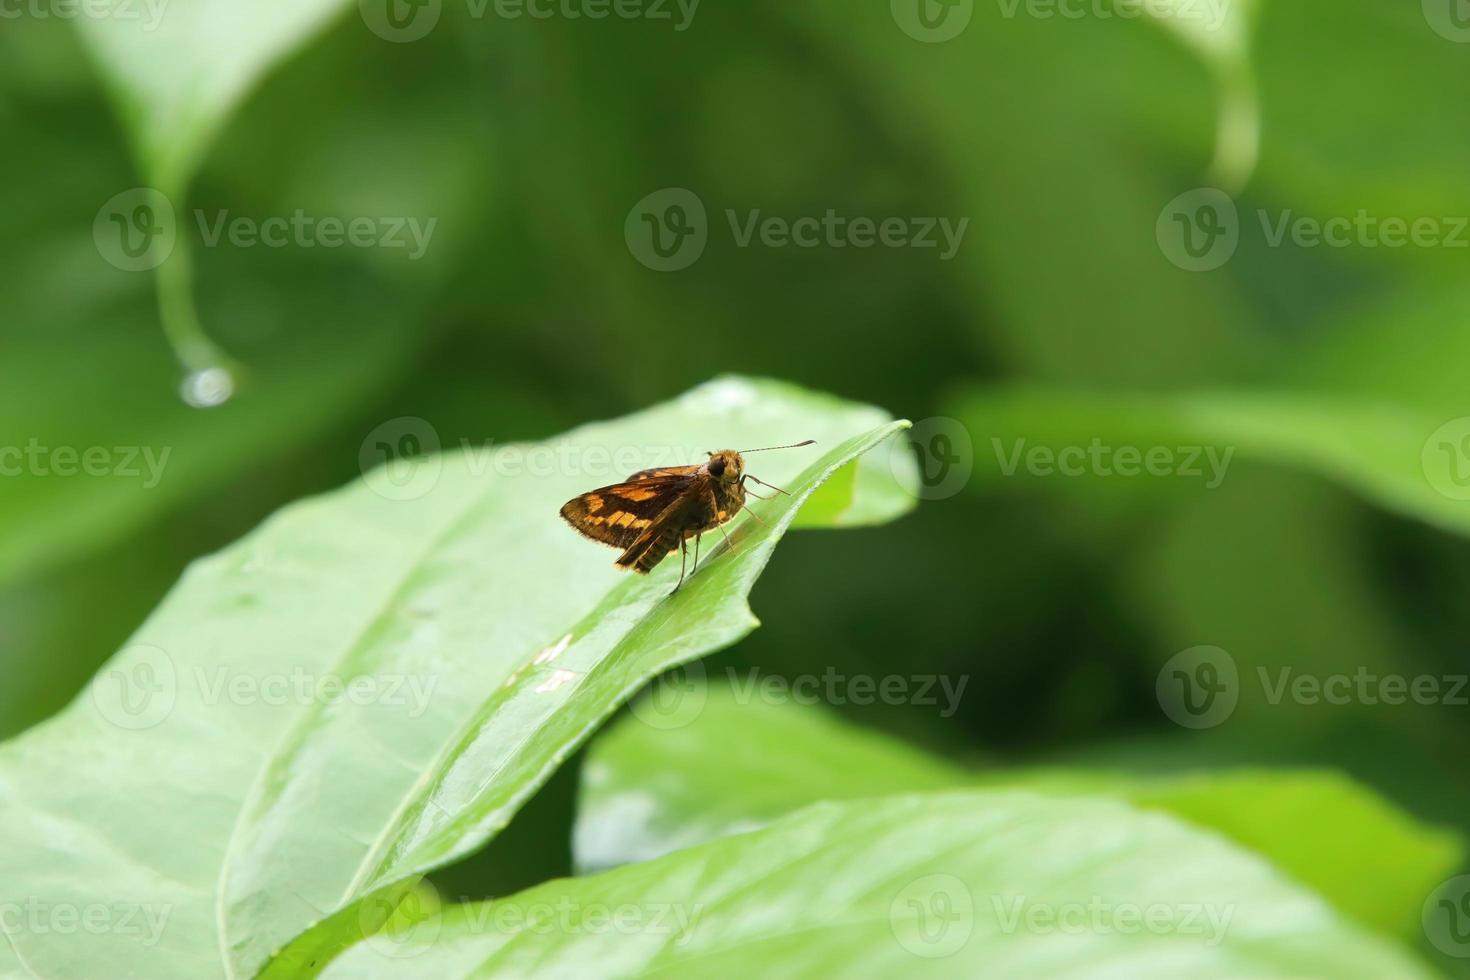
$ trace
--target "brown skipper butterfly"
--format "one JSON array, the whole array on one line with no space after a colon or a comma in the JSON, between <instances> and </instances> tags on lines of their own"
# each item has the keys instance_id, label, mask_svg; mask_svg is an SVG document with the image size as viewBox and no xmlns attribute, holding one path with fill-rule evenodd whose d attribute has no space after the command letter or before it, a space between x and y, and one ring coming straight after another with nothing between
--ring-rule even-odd
<instances>
[{"instance_id":1,"label":"brown skipper butterfly","mask_svg":"<svg viewBox=\"0 0 1470 980\"><path fill-rule=\"evenodd\" d=\"M674 550L681 551L681 572L675 593L684 581L688 557L687 540L695 539L694 565L697 569L700 535L717 527L727 538L723 526L743 509L759 522L760 518L744 504L747 495L765 499L747 488L747 480L790 496L784 490L744 472L743 453L799 447L814 444L815 439L791 445L741 451L729 450L708 453L709 459L703 464L642 470L629 476L626 481L587 492L567 502L559 513L577 531L590 539L622 549L615 566L645 575Z\"/></svg>"}]
</instances>

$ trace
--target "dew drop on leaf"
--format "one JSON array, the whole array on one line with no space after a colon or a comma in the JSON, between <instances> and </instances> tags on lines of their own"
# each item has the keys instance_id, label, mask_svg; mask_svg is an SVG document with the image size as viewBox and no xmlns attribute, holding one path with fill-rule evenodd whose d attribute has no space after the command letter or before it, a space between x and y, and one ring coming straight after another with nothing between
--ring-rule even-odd
<instances>
[{"instance_id":1,"label":"dew drop on leaf","mask_svg":"<svg viewBox=\"0 0 1470 980\"><path fill-rule=\"evenodd\" d=\"M180 394L185 403L196 408L209 408L221 405L231 398L235 389L235 379L229 370L223 367L216 366L188 373L181 384Z\"/></svg>"}]
</instances>

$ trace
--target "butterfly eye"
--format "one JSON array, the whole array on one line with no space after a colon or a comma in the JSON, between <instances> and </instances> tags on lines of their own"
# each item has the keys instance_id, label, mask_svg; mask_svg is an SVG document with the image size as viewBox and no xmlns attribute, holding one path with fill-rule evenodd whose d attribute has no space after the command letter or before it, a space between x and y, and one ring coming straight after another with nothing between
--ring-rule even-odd
<instances>
[{"instance_id":1,"label":"butterfly eye","mask_svg":"<svg viewBox=\"0 0 1470 980\"><path fill-rule=\"evenodd\" d=\"M708 464L708 470L710 474L717 477L722 476L725 470L725 461L722 459L716 459Z\"/></svg>"}]
</instances>

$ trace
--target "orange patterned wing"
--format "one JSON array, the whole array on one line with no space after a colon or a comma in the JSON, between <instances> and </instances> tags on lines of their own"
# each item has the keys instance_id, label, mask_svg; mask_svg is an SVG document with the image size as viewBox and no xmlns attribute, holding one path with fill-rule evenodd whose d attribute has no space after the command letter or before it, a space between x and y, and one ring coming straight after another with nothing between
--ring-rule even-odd
<instances>
[{"instance_id":1,"label":"orange patterned wing","mask_svg":"<svg viewBox=\"0 0 1470 980\"><path fill-rule=\"evenodd\" d=\"M626 482L630 483L669 476L684 476L691 477L696 474L700 464L685 466L652 468L638 471L626 478Z\"/></svg>"},{"instance_id":2,"label":"orange patterned wing","mask_svg":"<svg viewBox=\"0 0 1470 980\"><path fill-rule=\"evenodd\" d=\"M561 508L561 516L577 531L590 539L616 547L625 549L635 542L654 522L657 518L682 496L694 482L693 472L697 467L680 468L675 470L642 472L650 475L605 487L575 497Z\"/></svg>"}]
</instances>

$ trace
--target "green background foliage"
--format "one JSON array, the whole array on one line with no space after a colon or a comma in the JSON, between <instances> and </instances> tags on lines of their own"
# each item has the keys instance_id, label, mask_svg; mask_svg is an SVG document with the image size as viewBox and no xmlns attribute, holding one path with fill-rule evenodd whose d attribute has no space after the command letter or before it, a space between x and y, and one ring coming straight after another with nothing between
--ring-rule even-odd
<instances>
[{"instance_id":1,"label":"green background foliage","mask_svg":"<svg viewBox=\"0 0 1470 980\"><path fill-rule=\"evenodd\" d=\"M1120 862L1126 894L1147 894L1172 865L1197 882L1243 868L1213 900L1297 910L1302 946L1253 948L1187 967L1203 975L1367 968L1378 960L1466 977L1466 963L1427 942L1419 912L1438 883L1460 873L1470 820L1470 708L1267 696L1280 674L1455 678L1467 673L1470 502L1452 492L1470 456L1439 453L1439 427L1470 415L1469 248L1271 241L1276 221L1366 216L1453 227L1470 213L1469 53L1426 5L1333 0L1072 5L1082 17L1040 16L1041 4L976 1L957 37L926 44L903 31L898 3L700 3L690 20L503 17L494 5L442 2L434 29L408 44L383 38L381 3L171 0L160 15L60 17L40 3L0 30L0 214L0 447L134 447L168 455L158 478L8 470L0 479L0 730L0 809L17 839L66 841L41 813L117 821L93 846L126 841L181 778L165 760L70 729L103 663L162 623L184 647L219 632L248 663L250 633L230 634L209 570L275 533L344 598L318 619L307 596L284 590L260 612L277 666L307 662L307 627L341 639L400 561L341 501L372 503L359 487L260 525L286 504L362 480L385 422L424 419L451 461L656 406L726 372L791 382L762 389L778 417L738 421L700 412L654 437L692 449L822 437L821 457L763 456L760 473L792 478L895 417L913 418L923 474L944 476L953 449L967 474L943 492L900 493L884 443L791 514L796 524L849 530L791 536L763 574L724 555L703 588L738 575L765 627L704 662L710 700L689 725L662 731L627 715L573 751L667 656L630 670L475 812L477 825L404 863L450 901L573 893L598 902L650 888L700 901L690 861L728 869L714 890L741 889L752 851L775 863L765 893L730 904L727 939L811 912L810 870L780 865L813 835L856 822L849 865L915 806L985 882L997 858L959 825L1045 816L1036 846L1109 827L1154 857ZM377 896L344 885L308 916L277 902L298 857L287 850L247 872L287 871L242 904L234 970L315 968L391 913L452 936L413 968L596 963L605 949L455 932L465 915L393 912L407 878ZM611 558L550 519L580 481L566 474L515 504L538 521L523 581L574 612L647 614L656 592L601 597ZM210 244L194 212L210 216L412 217L436 222L426 250ZM959 249L742 246L729 223L761 216L929 217L968 222ZM953 712L917 701L770 705L729 680L826 675L966 678ZM92 226L111 199L136 187L155 187L176 208L180 244L156 272L128 272L107 262ZM708 246L688 269L658 273L640 262L623 229L636 203L670 186L692 190L708 210ZM1158 227L1169 202L1203 185L1225 189L1239 213L1240 246L1220 268L1193 273L1174 264ZM1201 645L1229 651L1241 688L1232 714L1200 730L1172 723L1155 687L1171 657ZM1025 460L1097 442L1112 448L1207 447L1230 460L1220 479L1085 468L1075 477ZM518 637L534 610L497 613L498 531L451 564L456 601ZM298 722L242 712L238 769L198 747L198 771L249 781ZM330 760L355 760L333 805L367 819L373 768L359 741L342 739ZM483 660L435 739L487 713L504 655ZM214 367L234 373L233 398L201 410L179 397L184 375ZM814 970L889 956L834 936L803 964ZM1107 887L1087 877L1106 849L1054 870L1061 891ZM179 800L180 826L235 824L239 805L206 814ZM1 881L45 877L14 848L0 851ZM54 975L84 975L89 951L63 943ZM396 775L436 780L456 771L438 755ZM1033 936L1005 950L1032 969L1047 947ZM358 946L331 968L370 973L372 949ZM887 915L856 897L835 919ZM292 808L253 810L263 831ZM779 941L757 955L796 964ZM881 812L849 801L892 794ZM379 898L377 919L346 901Z\"/></svg>"}]
</instances>

